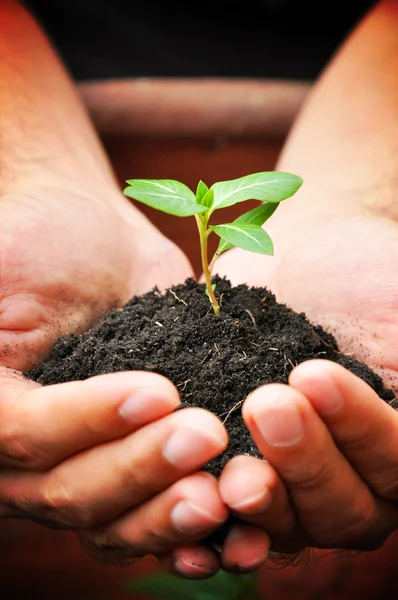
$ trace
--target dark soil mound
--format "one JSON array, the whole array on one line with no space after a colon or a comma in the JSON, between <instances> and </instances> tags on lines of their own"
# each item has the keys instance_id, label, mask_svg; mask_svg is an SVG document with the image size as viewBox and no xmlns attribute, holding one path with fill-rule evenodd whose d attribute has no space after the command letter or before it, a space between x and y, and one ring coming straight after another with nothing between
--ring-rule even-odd
<instances>
[{"instance_id":1,"label":"dark soil mound","mask_svg":"<svg viewBox=\"0 0 398 600\"><path fill-rule=\"evenodd\" d=\"M232 287L226 279L215 278L217 292L222 304L220 316L215 316L204 292L204 286L191 279L163 294L155 290L143 296L132 298L123 308L110 311L94 328L82 335L71 334L58 340L50 356L26 375L44 385L86 378L103 373L127 370L149 370L165 375L178 387L184 406L200 406L218 415L228 429L230 443L227 450L206 467L217 476L228 459L239 453L258 454L241 417L240 404L250 392L262 384L272 382L286 383L290 372L296 364L312 358L329 359L342 365L363 379L386 401L391 402L395 396L392 391L384 389L381 379L370 368L351 357L341 354L333 337L319 326L311 325L304 314L299 314L276 301L274 295L264 288L249 288L244 285Z\"/></svg>"}]
</instances>

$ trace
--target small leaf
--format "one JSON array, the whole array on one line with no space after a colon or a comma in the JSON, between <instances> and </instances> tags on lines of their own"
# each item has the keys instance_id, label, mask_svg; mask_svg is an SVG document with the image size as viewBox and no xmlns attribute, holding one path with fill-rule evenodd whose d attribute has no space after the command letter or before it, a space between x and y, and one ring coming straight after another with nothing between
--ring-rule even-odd
<instances>
[{"instance_id":1,"label":"small leaf","mask_svg":"<svg viewBox=\"0 0 398 600\"><path fill-rule=\"evenodd\" d=\"M183 217L201 213L206 211L207 207L196 203L196 198L192 191L185 185L175 180L154 180L136 179L134 180L128 180L129 187L125 188L124 194L151 207L173 215Z\"/></svg>"},{"instance_id":2,"label":"small leaf","mask_svg":"<svg viewBox=\"0 0 398 600\"><path fill-rule=\"evenodd\" d=\"M232 222L235 223L243 223L252 224L260 226L264 224L272 215L276 210L280 203L265 203L241 215ZM229 249L234 247L234 245L221 238L218 247L216 251L217 257L223 252Z\"/></svg>"},{"instance_id":3,"label":"small leaf","mask_svg":"<svg viewBox=\"0 0 398 600\"><path fill-rule=\"evenodd\" d=\"M196 194L196 201L198 204L202 204L202 198L205 196L209 189L207 185L202 181L200 180L197 187Z\"/></svg>"},{"instance_id":4,"label":"small leaf","mask_svg":"<svg viewBox=\"0 0 398 600\"><path fill-rule=\"evenodd\" d=\"M210 296L210 295L207 288L205 289L205 293L209 298ZM213 291L215 290L216 286L216 284L212 284L212 286L211 287Z\"/></svg>"},{"instance_id":5,"label":"small leaf","mask_svg":"<svg viewBox=\"0 0 398 600\"><path fill-rule=\"evenodd\" d=\"M303 181L300 177L289 173L274 171L256 173L232 180L215 183L210 189L214 190L215 196L212 208L213 210L233 205L237 203L251 199L269 202L279 202L292 196L299 188Z\"/></svg>"},{"instance_id":6,"label":"small leaf","mask_svg":"<svg viewBox=\"0 0 398 600\"><path fill-rule=\"evenodd\" d=\"M234 246L250 251L262 254L273 255L273 245L271 239L261 226L249 224L243 224L229 223L210 227L216 234Z\"/></svg>"},{"instance_id":7,"label":"small leaf","mask_svg":"<svg viewBox=\"0 0 398 600\"><path fill-rule=\"evenodd\" d=\"M214 190L210 189L209 189L205 196L202 199L201 204L207 207L207 208L211 208L214 200Z\"/></svg>"},{"instance_id":8,"label":"small leaf","mask_svg":"<svg viewBox=\"0 0 398 600\"><path fill-rule=\"evenodd\" d=\"M261 226L269 219L276 210L280 204L275 202L276 203L264 203L257 207L241 215L236 219L235 218L234 223L243 223L256 225Z\"/></svg>"},{"instance_id":9,"label":"small leaf","mask_svg":"<svg viewBox=\"0 0 398 600\"><path fill-rule=\"evenodd\" d=\"M234 245L223 238L221 238L217 249L216 251L217 257L225 251L230 249L234 247Z\"/></svg>"}]
</instances>

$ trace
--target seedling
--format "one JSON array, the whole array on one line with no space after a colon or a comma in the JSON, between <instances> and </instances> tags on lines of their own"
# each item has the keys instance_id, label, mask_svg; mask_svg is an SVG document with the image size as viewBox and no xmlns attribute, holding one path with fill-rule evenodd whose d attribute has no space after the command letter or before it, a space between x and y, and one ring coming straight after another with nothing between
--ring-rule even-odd
<instances>
[{"instance_id":1,"label":"seedling","mask_svg":"<svg viewBox=\"0 0 398 600\"><path fill-rule=\"evenodd\" d=\"M298 190L302 183L302 179L294 174L276 171L254 173L234 180L217 182L209 188L200 180L195 194L184 184L178 181L162 179L135 179L126 181L130 185L123 190L126 196L169 214L181 217L195 216L199 233L201 254L201 260L206 287L206 291L214 310L217 315L220 309L211 280L212 272L216 259L225 251L233 247L237 247L260 254L273 255L273 242L262 226L275 211L281 201L290 197ZM241 215L231 223L211 225L209 220L215 211L250 199L261 201L259 206ZM209 263L208 256L208 238L213 233L221 238L217 248Z\"/></svg>"}]
</instances>

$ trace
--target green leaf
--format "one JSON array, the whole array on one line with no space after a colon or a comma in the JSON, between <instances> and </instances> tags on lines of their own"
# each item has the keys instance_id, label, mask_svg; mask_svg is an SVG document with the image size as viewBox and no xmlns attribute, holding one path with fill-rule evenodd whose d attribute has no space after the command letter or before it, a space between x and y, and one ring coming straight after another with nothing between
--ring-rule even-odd
<instances>
[{"instance_id":1,"label":"green leaf","mask_svg":"<svg viewBox=\"0 0 398 600\"><path fill-rule=\"evenodd\" d=\"M214 200L214 190L210 189L209 189L205 196L202 199L201 204L207 207L207 208L211 208Z\"/></svg>"},{"instance_id":2,"label":"green leaf","mask_svg":"<svg viewBox=\"0 0 398 600\"><path fill-rule=\"evenodd\" d=\"M157 179L151 180L139 179L127 180L129 187L125 187L124 194L151 207L173 215L183 217L201 213L207 210L207 207L196 203L196 198L193 192L185 185L175 180L165 180Z\"/></svg>"},{"instance_id":3,"label":"green leaf","mask_svg":"<svg viewBox=\"0 0 398 600\"><path fill-rule=\"evenodd\" d=\"M162 573L156 573L140 580L135 581L127 585L128 591L135 593L142 593L153 599L166 600L171 598L174 600L239 600L245 597L254 597L257 585L257 579L254 575L244 576L231 575L221 571L214 577L206 580L185 580ZM247 592L254 595L246 596Z\"/></svg>"},{"instance_id":4,"label":"green leaf","mask_svg":"<svg viewBox=\"0 0 398 600\"><path fill-rule=\"evenodd\" d=\"M251 174L237 179L215 183L211 187L214 191L215 196L212 208L213 210L233 205L237 203L251 199L269 202L279 202L292 196L299 188L302 184L303 180L298 176L288 173L276 171L270 171Z\"/></svg>"},{"instance_id":5,"label":"green leaf","mask_svg":"<svg viewBox=\"0 0 398 600\"><path fill-rule=\"evenodd\" d=\"M201 205L210 208L213 202L214 198L214 191L209 189L203 181L199 181L196 193L196 202Z\"/></svg>"},{"instance_id":6,"label":"green leaf","mask_svg":"<svg viewBox=\"0 0 398 600\"><path fill-rule=\"evenodd\" d=\"M261 226L269 219L279 206L279 203L265 203L241 215L232 222L235 223L244 223L256 225ZM234 247L234 244L228 243L225 239L221 238L218 247L216 251L217 257L223 252L229 249Z\"/></svg>"},{"instance_id":7,"label":"green leaf","mask_svg":"<svg viewBox=\"0 0 398 600\"><path fill-rule=\"evenodd\" d=\"M275 202L276 203L264 203L257 207L241 215L236 219L235 218L234 223L243 223L256 225L261 226L269 219L279 206L279 203Z\"/></svg>"},{"instance_id":8,"label":"green leaf","mask_svg":"<svg viewBox=\"0 0 398 600\"><path fill-rule=\"evenodd\" d=\"M225 251L230 249L234 247L235 245L229 242L223 238L221 238L217 249L216 251L217 257Z\"/></svg>"},{"instance_id":9,"label":"green leaf","mask_svg":"<svg viewBox=\"0 0 398 600\"><path fill-rule=\"evenodd\" d=\"M210 227L216 234L234 246L250 251L262 254L273 255L273 246L272 241L268 234L263 230L261 226L242 223L230 223Z\"/></svg>"},{"instance_id":10,"label":"green leaf","mask_svg":"<svg viewBox=\"0 0 398 600\"><path fill-rule=\"evenodd\" d=\"M128 591L135 593L142 593L153 599L161 599L172 598L175 600L195 600L195 586L193 581L185 580L162 573L156 573L156 574L140 579L128 584L127 587Z\"/></svg>"},{"instance_id":11,"label":"green leaf","mask_svg":"<svg viewBox=\"0 0 398 600\"><path fill-rule=\"evenodd\" d=\"M210 297L207 287L205 290L205 294L209 297ZM212 284L212 286L211 287L213 291L215 290L216 286L216 284Z\"/></svg>"},{"instance_id":12,"label":"green leaf","mask_svg":"<svg viewBox=\"0 0 398 600\"><path fill-rule=\"evenodd\" d=\"M205 196L209 189L207 185L202 181L200 180L197 187L196 194L196 201L198 204L202 204L202 198Z\"/></svg>"}]
</instances>

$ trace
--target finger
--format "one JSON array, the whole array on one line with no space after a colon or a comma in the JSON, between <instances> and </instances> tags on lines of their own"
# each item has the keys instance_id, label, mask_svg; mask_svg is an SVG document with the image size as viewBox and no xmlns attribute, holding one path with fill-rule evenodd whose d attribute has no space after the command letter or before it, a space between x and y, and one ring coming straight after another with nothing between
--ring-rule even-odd
<instances>
[{"instance_id":1,"label":"finger","mask_svg":"<svg viewBox=\"0 0 398 600\"><path fill-rule=\"evenodd\" d=\"M135 243L138 245L139 258L135 251L134 262L140 265L139 277L134 269L133 274L128 286L128 291L126 301L130 299L133 295L141 295L151 290L155 287L162 291L168 289L174 285L180 284L188 278L195 277L193 268L188 258L182 250L171 240L158 233L161 233L150 224L151 231L147 228L148 222L144 228L137 227L137 222L136 215L133 216L134 234Z\"/></svg>"},{"instance_id":2,"label":"finger","mask_svg":"<svg viewBox=\"0 0 398 600\"><path fill-rule=\"evenodd\" d=\"M204 545L197 543L198 544L183 546L160 555L159 554L158 559L163 570L169 574L192 579L203 579L211 577L219 571L220 567L220 559L218 554L210 548Z\"/></svg>"},{"instance_id":3,"label":"finger","mask_svg":"<svg viewBox=\"0 0 398 600\"><path fill-rule=\"evenodd\" d=\"M165 491L127 513L111 524L88 530L80 534L83 542L91 554L111 562L118 562L133 558L140 558L148 554L162 554L183 545L190 545L194 542L204 538L222 524L228 518L228 512L220 498L216 479L204 472L195 474L179 481Z\"/></svg>"},{"instance_id":4,"label":"finger","mask_svg":"<svg viewBox=\"0 0 398 600\"><path fill-rule=\"evenodd\" d=\"M223 546L222 557L222 563L223 569L232 573L248 573L256 571L265 562L268 557L270 549L270 539L266 532L256 527L242 523L234 525L229 532Z\"/></svg>"},{"instance_id":5,"label":"finger","mask_svg":"<svg viewBox=\"0 0 398 600\"><path fill-rule=\"evenodd\" d=\"M188 408L176 412L121 439L80 453L44 474L9 471L0 472L0 505L9 506L12 497L13 516L18 516L15 507L22 513L40 520L51 521L65 527L87 527L114 518L122 512L139 504L168 487L178 479L199 469L225 449L228 441L226 430L217 417L208 411L196 408Z\"/></svg>"},{"instance_id":6,"label":"finger","mask_svg":"<svg viewBox=\"0 0 398 600\"><path fill-rule=\"evenodd\" d=\"M12 402L15 398L28 391L40 387L38 383L30 380L25 377L22 372L6 367L0 365L0 403L7 402Z\"/></svg>"},{"instance_id":7,"label":"finger","mask_svg":"<svg viewBox=\"0 0 398 600\"><path fill-rule=\"evenodd\" d=\"M398 413L380 398L373 389L362 380L339 365L328 361L319 360L303 363L293 370L289 380L291 385L307 397L326 425L341 451L373 490L377 494L384 498L396 501L398 497Z\"/></svg>"},{"instance_id":8,"label":"finger","mask_svg":"<svg viewBox=\"0 0 398 600\"><path fill-rule=\"evenodd\" d=\"M230 460L224 468L219 481L219 486L221 498L234 515L243 521L259 527L267 531L273 541L273 550L275 540L279 538L286 539L293 536L298 527L298 523L285 486L274 469L268 462L249 456L240 455Z\"/></svg>"},{"instance_id":9,"label":"finger","mask_svg":"<svg viewBox=\"0 0 398 600\"><path fill-rule=\"evenodd\" d=\"M280 384L270 384L256 390L250 394L243 407L244 419L260 451L276 470L287 487L301 525L314 537L319 546L344 546L361 541L372 544L385 538L398 523L396 510L386 503L379 502L337 448L326 427L303 394L293 388Z\"/></svg>"},{"instance_id":10,"label":"finger","mask_svg":"<svg viewBox=\"0 0 398 600\"><path fill-rule=\"evenodd\" d=\"M68 457L84 449L119 438L139 428L172 412L180 403L178 392L171 382L163 376L147 372L124 372L97 376L86 380L43 387L32 387L31 382L25 379L26 385L10 385L3 389L0 407L0 467L46 470Z\"/></svg>"}]
</instances>

